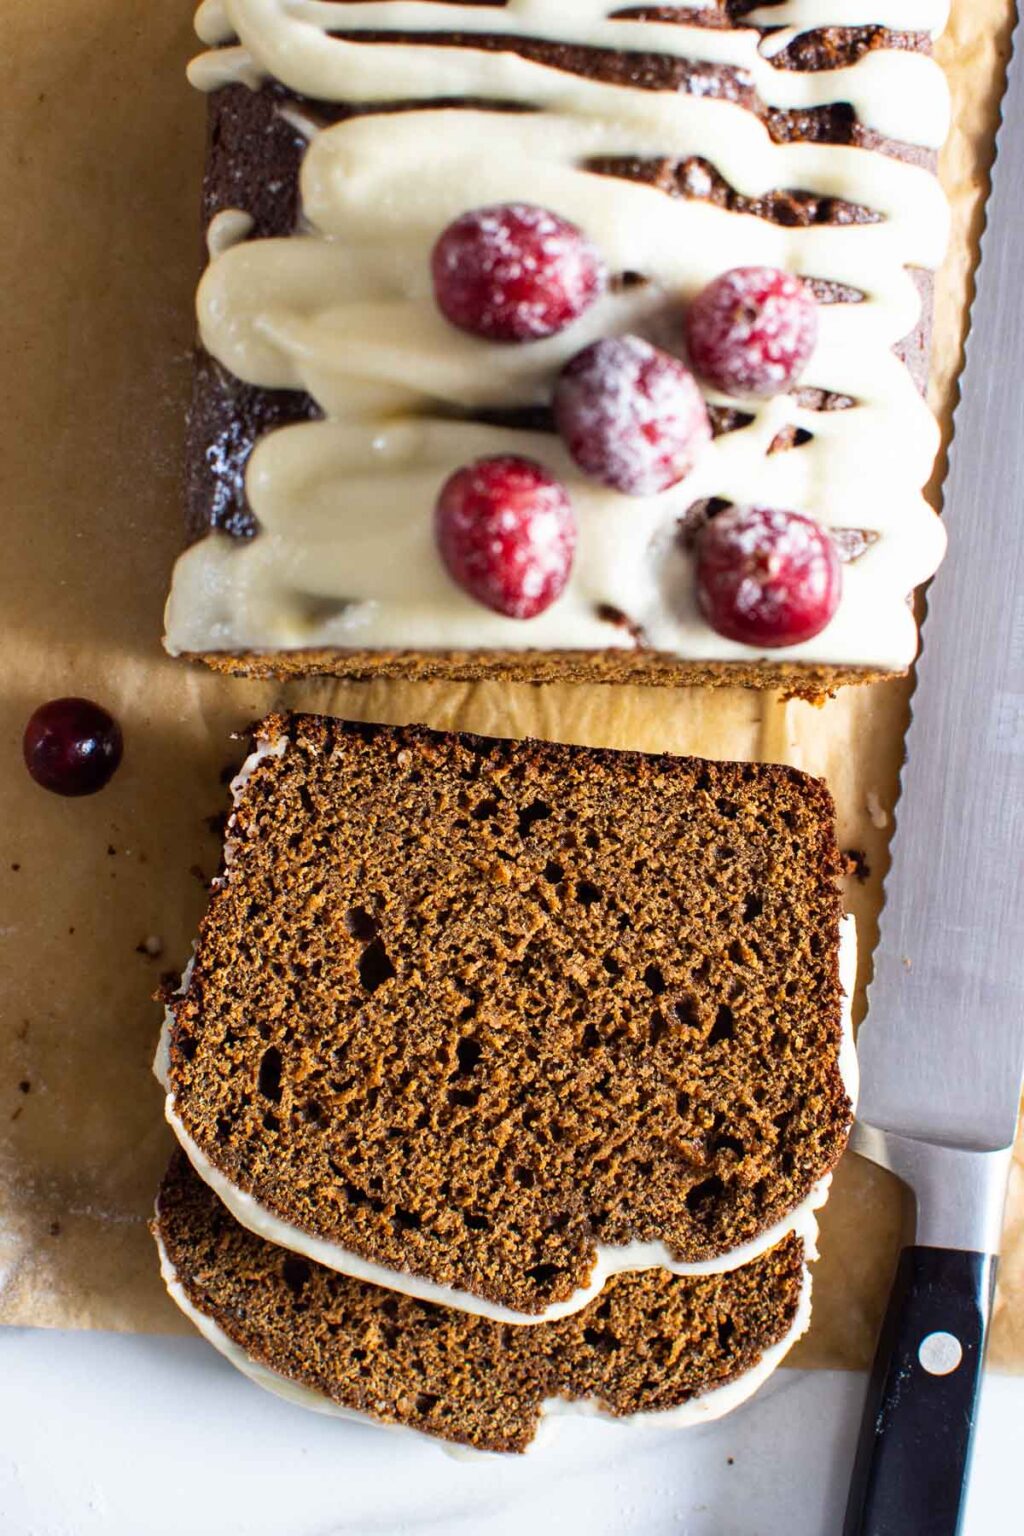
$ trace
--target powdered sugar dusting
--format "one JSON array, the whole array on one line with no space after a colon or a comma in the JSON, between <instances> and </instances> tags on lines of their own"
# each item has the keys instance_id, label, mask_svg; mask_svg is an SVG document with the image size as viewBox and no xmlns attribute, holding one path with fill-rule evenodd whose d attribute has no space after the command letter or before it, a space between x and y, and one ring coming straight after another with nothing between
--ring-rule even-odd
<instances>
[{"instance_id":1,"label":"powdered sugar dusting","mask_svg":"<svg viewBox=\"0 0 1024 1536\"><path fill-rule=\"evenodd\" d=\"M715 631L744 643L772 648L798 643L820 633L835 613L841 594L841 564L829 532L803 515L776 509L733 507L710 521L700 535L697 576L699 605Z\"/></svg>"},{"instance_id":2,"label":"powdered sugar dusting","mask_svg":"<svg viewBox=\"0 0 1024 1536\"><path fill-rule=\"evenodd\" d=\"M576 463L588 474L627 495L653 496L679 483L691 471L701 451L711 441L711 429L703 397L694 378L680 361L635 335L599 341L574 358L564 370L556 388L554 407L557 425Z\"/></svg>"},{"instance_id":3,"label":"powdered sugar dusting","mask_svg":"<svg viewBox=\"0 0 1024 1536\"><path fill-rule=\"evenodd\" d=\"M692 302L685 321L690 360L699 374L728 395L767 397L784 392L798 379L814 349L817 335L817 307L811 291L794 275L769 267L742 267L726 272L709 284Z\"/></svg>"},{"instance_id":4,"label":"powdered sugar dusting","mask_svg":"<svg viewBox=\"0 0 1024 1536\"><path fill-rule=\"evenodd\" d=\"M494 341L526 342L551 336L579 317L605 287L606 273L599 254L576 226L545 209L521 202L474 210L460 217L444 231L433 251L432 268L436 299L443 314L454 326Z\"/></svg>"},{"instance_id":5,"label":"powdered sugar dusting","mask_svg":"<svg viewBox=\"0 0 1024 1536\"><path fill-rule=\"evenodd\" d=\"M548 608L561 593L569 577L576 545L576 519L566 490L539 465L530 460L507 456L480 460L455 473L444 486L437 504L435 525L439 549L449 573L462 588L488 608L512 618L528 620Z\"/></svg>"}]
</instances>

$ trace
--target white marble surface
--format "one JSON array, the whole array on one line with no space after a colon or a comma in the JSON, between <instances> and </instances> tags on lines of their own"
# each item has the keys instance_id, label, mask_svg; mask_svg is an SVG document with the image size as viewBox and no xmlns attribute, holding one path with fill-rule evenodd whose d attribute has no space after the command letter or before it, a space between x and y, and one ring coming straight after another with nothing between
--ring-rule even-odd
<instances>
[{"instance_id":1,"label":"white marble surface","mask_svg":"<svg viewBox=\"0 0 1024 1536\"><path fill-rule=\"evenodd\" d=\"M198 1340L0 1330L0 1533L5 1536L422 1536L791 1536L838 1536L863 1379L845 1374L781 1372L755 1402L723 1423L679 1434L656 1431L639 1438L614 1426L568 1422L555 1444L524 1460L457 1463L423 1441L324 1420L287 1407L250 1386ZM986 1382L966 1536L1018 1536L1024 1525L1018 1491L1024 1432L1024 1380L993 1376Z\"/></svg>"}]
</instances>

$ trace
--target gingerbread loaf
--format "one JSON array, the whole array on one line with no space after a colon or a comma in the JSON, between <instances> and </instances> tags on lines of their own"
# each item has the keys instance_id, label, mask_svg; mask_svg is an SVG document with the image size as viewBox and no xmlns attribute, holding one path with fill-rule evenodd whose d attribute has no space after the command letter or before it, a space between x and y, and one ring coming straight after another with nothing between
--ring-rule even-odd
<instances>
[{"instance_id":1,"label":"gingerbread loaf","mask_svg":"<svg viewBox=\"0 0 1024 1536\"><path fill-rule=\"evenodd\" d=\"M164 1180L153 1227L169 1294L209 1341L258 1384L316 1411L401 1426L481 1451L522 1452L529 1448L544 1417L571 1412L596 1413L635 1425L685 1425L706 1422L737 1406L764 1381L808 1323L809 1279L800 1240L793 1235L747 1266L726 1274L685 1278L658 1271L618 1276L585 1311L562 1321L524 1330L423 1303L349 1278L275 1247L236 1223L178 1153Z\"/></svg>"},{"instance_id":2,"label":"gingerbread loaf","mask_svg":"<svg viewBox=\"0 0 1024 1536\"><path fill-rule=\"evenodd\" d=\"M228 672L281 675L753 684L809 695L906 669L917 647L908 594L934 571L944 547L941 527L923 498L939 435L919 391L927 372L931 275L944 250L947 210L933 171L949 108L928 31L901 27L900 7L878 0L875 23L850 25L838 0L809 28L782 4L631 7L445 3L305 5L300 12L282 0L204 0L197 23L208 48L190 74L209 96L210 132L202 212L211 257L199 293L200 339L186 461L189 547L176 569L167 615L167 647ZM495 313L458 311L488 237L479 209L510 215L489 232L523 266L538 252L508 242L525 209L562 233L539 257L548 287L512 340ZM506 475L444 513L442 487L481 462L514 459L534 467L526 502ZM715 325L743 352L742 315L759 313L769 381L714 363ZM754 267L782 288L739 291L724 322L722 277ZM494 527L517 516L516 544L481 574ZM436 530L444 515L460 523L461 555ZM575 261L592 262L586 292L569 294ZM557 491L561 524L557 549L544 511ZM941 27L944 5L916 7Z\"/></svg>"},{"instance_id":3,"label":"gingerbread loaf","mask_svg":"<svg viewBox=\"0 0 1024 1536\"><path fill-rule=\"evenodd\" d=\"M683 1274L735 1267L796 1229L809 1237L851 1122L850 1084L844 1081L838 849L826 786L792 769L493 740L297 716L267 719L237 781L224 861L182 990L170 997L160 1063L170 1122L197 1169L239 1220L273 1241L354 1276L508 1322L530 1323L580 1310L614 1272L662 1266Z\"/></svg>"}]
</instances>

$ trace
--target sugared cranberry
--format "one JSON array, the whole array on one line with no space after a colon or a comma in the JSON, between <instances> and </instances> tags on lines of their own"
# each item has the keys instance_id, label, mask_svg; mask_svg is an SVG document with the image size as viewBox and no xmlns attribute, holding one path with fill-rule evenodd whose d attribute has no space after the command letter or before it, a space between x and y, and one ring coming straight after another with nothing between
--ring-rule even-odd
<instances>
[{"instance_id":1,"label":"sugared cranberry","mask_svg":"<svg viewBox=\"0 0 1024 1536\"><path fill-rule=\"evenodd\" d=\"M798 278L772 267L735 268L712 281L694 300L686 315L686 337L690 361L698 374L721 391L734 396L768 397L788 390L799 377L814 348L817 335L817 307L813 295Z\"/></svg>"},{"instance_id":2,"label":"sugared cranberry","mask_svg":"<svg viewBox=\"0 0 1024 1536\"><path fill-rule=\"evenodd\" d=\"M596 250L578 228L545 209L526 204L507 204L470 211L451 224L438 239L432 254L432 273L437 304L451 324L474 335L499 342L528 342L554 335L579 317L602 291L607 274Z\"/></svg>"},{"instance_id":3,"label":"sugared cranberry","mask_svg":"<svg viewBox=\"0 0 1024 1536\"><path fill-rule=\"evenodd\" d=\"M794 645L813 638L827 625L838 607L841 591L841 565L830 533L808 518L788 511L735 506L715 516L703 529L697 547L697 594L702 612L716 632L746 645L771 648Z\"/></svg>"},{"instance_id":4,"label":"sugared cranberry","mask_svg":"<svg viewBox=\"0 0 1024 1536\"><path fill-rule=\"evenodd\" d=\"M529 619L547 609L563 591L571 569L576 539L575 515L564 487L539 465L525 458L505 456L480 460L454 473L443 487L436 507L435 524L439 549L449 573L462 588L487 607L510 618Z\"/></svg>"},{"instance_id":5,"label":"sugared cranberry","mask_svg":"<svg viewBox=\"0 0 1024 1536\"><path fill-rule=\"evenodd\" d=\"M70 797L93 794L105 786L121 762L123 747L122 733L115 719L102 707L84 698L66 697L45 703L33 713L26 726L23 741L24 758L30 774L39 785L55 793Z\"/></svg>"},{"instance_id":6,"label":"sugared cranberry","mask_svg":"<svg viewBox=\"0 0 1024 1536\"><path fill-rule=\"evenodd\" d=\"M625 494L641 496L657 494L675 485L689 473L701 451L711 439L710 423L701 392L692 375L679 360L635 336L599 340L572 359L561 373L554 394L555 422L575 462L588 475Z\"/></svg>"}]
</instances>

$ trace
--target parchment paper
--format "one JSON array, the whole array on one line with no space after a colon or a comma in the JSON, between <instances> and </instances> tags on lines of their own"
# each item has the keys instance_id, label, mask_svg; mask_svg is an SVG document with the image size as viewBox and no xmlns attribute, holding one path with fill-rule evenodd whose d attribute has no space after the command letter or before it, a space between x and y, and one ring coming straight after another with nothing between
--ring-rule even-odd
<instances>
[{"instance_id":1,"label":"parchment paper","mask_svg":"<svg viewBox=\"0 0 1024 1536\"><path fill-rule=\"evenodd\" d=\"M170 1332L183 1324L163 1294L145 1224L170 1143L150 1068L160 1015L150 996L164 970L182 969L219 853L206 820L225 806L225 768L241 753L228 734L275 704L324 709L355 717L726 757L785 759L828 776L839 803L841 846L858 852L865 878L849 880L848 902L859 918L864 988L875 932L909 691L902 682L848 691L821 710L746 693L620 689L315 684L287 689L224 679L164 659L159 647L162 602L180 538L178 476L198 254L196 211L203 150L203 108L182 79L191 44L189 0L38 0L30 6L3 0L6 46L0 64L3 392L0 486L4 649L0 693L0 1322ZM959 0L942 56L952 69L957 125L942 168L955 208L955 242L938 291L934 396L948 416L1012 0ZM904 1212L895 1182L851 1155L842 1164L825 1218L812 1334L799 1353L802 1365L861 1366L867 1359ZM91 800L63 801L36 788L19 762L24 720L45 698L78 692L107 704L125 728L126 760L109 788ZM995 1347L1000 1362L1024 1364L1024 1162L1018 1164Z\"/></svg>"}]
</instances>

